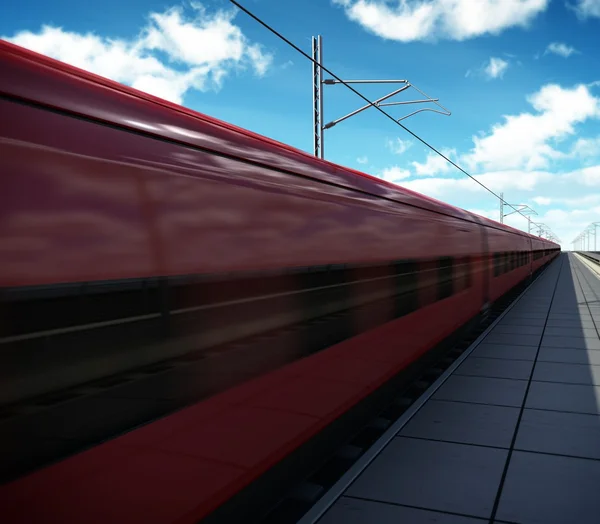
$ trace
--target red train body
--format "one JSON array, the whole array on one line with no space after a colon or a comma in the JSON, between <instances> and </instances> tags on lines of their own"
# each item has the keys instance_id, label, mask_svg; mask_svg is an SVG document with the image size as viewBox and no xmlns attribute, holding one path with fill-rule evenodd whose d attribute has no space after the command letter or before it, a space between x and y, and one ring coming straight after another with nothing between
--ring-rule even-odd
<instances>
[{"instance_id":1,"label":"red train body","mask_svg":"<svg viewBox=\"0 0 600 524\"><path fill-rule=\"evenodd\" d=\"M0 487L0 520L11 521L194 522L206 515L425 353L557 254L560 246L355 171L320 160L287 146L0 41L0 287L2 292L0 402L7 405L161 362L200 354L200 362L158 398L191 387L193 405L50 466ZM265 349L214 350L278 329L291 334L273 350ZM326 319L330 333L309 326L297 337L294 329Z\"/></svg>"}]
</instances>

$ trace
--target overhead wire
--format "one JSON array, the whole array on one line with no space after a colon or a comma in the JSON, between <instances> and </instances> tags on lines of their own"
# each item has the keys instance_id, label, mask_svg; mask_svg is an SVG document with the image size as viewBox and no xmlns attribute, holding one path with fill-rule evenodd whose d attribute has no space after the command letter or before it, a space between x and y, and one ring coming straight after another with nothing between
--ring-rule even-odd
<instances>
[{"instance_id":1,"label":"overhead wire","mask_svg":"<svg viewBox=\"0 0 600 524\"><path fill-rule=\"evenodd\" d=\"M460 166L445 155L425 140L412 131L380 107L357 90L343 80L330 70L315 60L308 54L274 28L265 22L235 0L228 0L233 4L269 31L282 40L313 63L329 74L336 80L377 110L424 145L444 159L458 170L474 181L513 210L525 218L529 218L516 208L507 202L499 195L490 189Z\"/></svg>"}]
</instances>

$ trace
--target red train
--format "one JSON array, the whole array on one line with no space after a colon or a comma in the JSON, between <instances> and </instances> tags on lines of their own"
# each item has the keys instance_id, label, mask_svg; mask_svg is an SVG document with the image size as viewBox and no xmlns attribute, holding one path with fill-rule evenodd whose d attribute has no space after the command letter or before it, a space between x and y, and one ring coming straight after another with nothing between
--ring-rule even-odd
<instances>
[{"instance_id":1,"label":"red train","mask_svg":"<svg viewBox=\"0 0 600 524\"><path fill-rule=\"evenodd\" d=\"M290 147L6 43L0 41L0 301L0 404L4 409L0 425L4 483L0 488L0 519L4 522L196 522L230 499L370 395L561 251L558 245L347 168L323 161Z\"/></svg>"}]
</instances>

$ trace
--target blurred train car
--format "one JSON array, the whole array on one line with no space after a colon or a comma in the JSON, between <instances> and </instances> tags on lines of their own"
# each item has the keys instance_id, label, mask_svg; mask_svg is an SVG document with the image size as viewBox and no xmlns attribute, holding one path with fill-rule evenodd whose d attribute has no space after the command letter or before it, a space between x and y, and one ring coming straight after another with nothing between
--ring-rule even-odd
<instances>
[{"instance_id":1,"label":"blurred train car","mask_svg":"<svg viewBox=\"0 0 600 524\"><path fill-rule=\"evenodd\" d=\"M90 520L67 503L77 496L79 509L113 522L143 518L148 522L193 522L210 513L414 363L559 253L560 246L353 170L324 161L277 142L9 44L0 41L0 386L2 469L0 517L9 505L12 519L32 522L51 512L60 521ZM131 495L111 504L93 494L99 485L90 479L100 468L105 476L126 477ZM65 492L55 484L71 468L78 471L78 481ZM59 464L30 473L43 465L70 455ZM161 475L150 474L153 463Z\"/></svg>"}]
</instances>

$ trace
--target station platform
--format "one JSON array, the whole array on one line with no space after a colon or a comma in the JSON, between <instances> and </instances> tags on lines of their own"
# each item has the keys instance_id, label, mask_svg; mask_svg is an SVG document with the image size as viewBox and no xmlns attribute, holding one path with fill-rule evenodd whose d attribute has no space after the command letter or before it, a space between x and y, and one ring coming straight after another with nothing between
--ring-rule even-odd
<instances>
[{"instance_id":1,"label":"station platform","mask_svg":"<svg viewBox=\"0 0 600 524\"><path fill-rule=\"evenodd\" d=\"M588 251L584 252L578 252L585 257L587 257L596 261L600 263L600 252L591 251Z\"/></svg>"},{"instance_id":2,"label":"station platform","mask_svg":"<svg viewBox=\"0 0 600 524\"><path fill-rule=\"evenodd\" d=\"M389 524L402 522L450 524L505 523L596 523L600 522L600 341L600 280L588 261L572 253L562 253L537 279L471 346L336 484L319 501L301 520L300 524Z\"/></svg>"}]
</instances>

